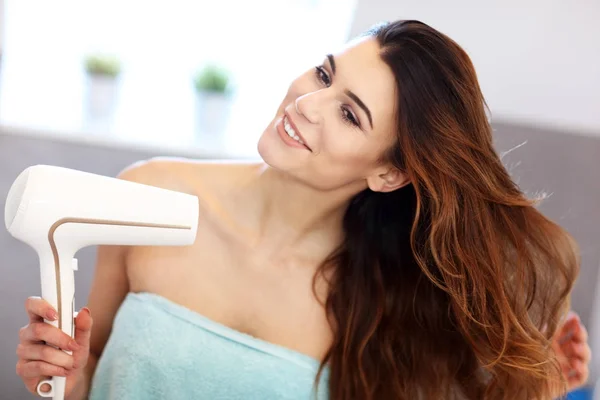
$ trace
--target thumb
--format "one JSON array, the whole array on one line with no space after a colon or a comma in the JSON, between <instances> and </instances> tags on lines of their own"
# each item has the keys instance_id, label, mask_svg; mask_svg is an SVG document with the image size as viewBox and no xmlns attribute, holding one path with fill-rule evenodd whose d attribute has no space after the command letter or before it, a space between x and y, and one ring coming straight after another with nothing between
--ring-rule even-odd
<instances>
[{"instance_id":1,"label":"thumb","mask_svg":"<svg viewBox=\"0 0 600 400\"><path fill-rule=\"evenodd\" d=\"M93 321L91 317L91 313L88 307L84 307L78 314L75 321L75 341L82 347L87 349L89 347L89 343L91 334L91 329Z\"/></svg>"},{"instance_id":2,"label":"thumb","mask_svg":"<svg viewBox=\"0 0 600 400\"><path fill-rule=\"evenodd\" d=\"M87 363L89 352L89 345L91 333L92 321L90 310L85 306L78 314L75 321L75 340L79 346L79 349L73 351L74 367L79 368L84 367Z\"/></svg>"}]
</instances>

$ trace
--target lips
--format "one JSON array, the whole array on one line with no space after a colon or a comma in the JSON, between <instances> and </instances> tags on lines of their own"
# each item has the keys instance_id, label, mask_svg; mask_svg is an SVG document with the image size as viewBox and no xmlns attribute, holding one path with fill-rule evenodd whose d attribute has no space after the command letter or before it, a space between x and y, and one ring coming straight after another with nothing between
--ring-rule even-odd
<instances>
[{"instance_id":1,"label":"lips","mask_svg":"<svg viewBox=\"0 0 600 400\"><path fill-rule=\"evenodd\" d=\"M296 125L290 115L287 111L284 111L284 113L285 117L296 134L304 144L305 148L306 146L312 153L312 150Z\"/></svg>"}]
</instances>

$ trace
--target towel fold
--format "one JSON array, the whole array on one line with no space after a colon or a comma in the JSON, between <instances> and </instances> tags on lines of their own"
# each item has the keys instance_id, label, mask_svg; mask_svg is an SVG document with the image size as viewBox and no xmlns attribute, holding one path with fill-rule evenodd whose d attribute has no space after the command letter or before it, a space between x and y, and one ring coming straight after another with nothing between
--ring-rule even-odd
<instances>
[{"instance_id":1,"label":"towel fold","mask_svg":"<svg viewBox=\"0 0 600 400\"><path fill-rule=\"evenodd\" d=\"M149 293L129 293L116 315L112 332L97 366L92 383L89 399L96 400L208 399L213 400L288 400L328 399L327 383L328 369L324 369L315 398L314 383L319 364L317 360L295 351L255 338L213 321L189 309L158 295Z\"/></svg>"}]
</instances>

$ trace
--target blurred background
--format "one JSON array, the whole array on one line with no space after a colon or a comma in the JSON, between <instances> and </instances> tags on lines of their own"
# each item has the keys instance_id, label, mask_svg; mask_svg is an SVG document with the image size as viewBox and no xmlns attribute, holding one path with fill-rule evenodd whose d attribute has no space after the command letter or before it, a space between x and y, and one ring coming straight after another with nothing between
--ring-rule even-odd
<instances>
[{"instance_id":1,"label":"blurred background","mask_svg":"<svg viewBox=\"0 0 600 400\"><path fill-rule=\"evenodd\" d=\"M0 197L3 210L7 191L19 172L33 164L51 164L112 176L134 161L160 155L213 159L257 158L256 141L268 124L292 79L375 22L400 18L421 20L455 39L471 56L490 110L498 151L505 154L504 161L518 183L529 194L545 192L552 194L539 209L568 230L578 242L582 253L581 273L573 294L573 307L588 329L595 356L588 387L571 394L572 399L591 399L594 385L600 377L600 114L600 0L409 1L405 0L292 0L104 1L65 1L0 0ZM35 253L0 228L0 399L32 399L15 373L17 330L28 322L22 305L27 296L40 294L39 270ZM78 255L80 268L76 275L76 309L85 304L93 271L95 248L85 248Z\"/></svg>"}]
</instances>

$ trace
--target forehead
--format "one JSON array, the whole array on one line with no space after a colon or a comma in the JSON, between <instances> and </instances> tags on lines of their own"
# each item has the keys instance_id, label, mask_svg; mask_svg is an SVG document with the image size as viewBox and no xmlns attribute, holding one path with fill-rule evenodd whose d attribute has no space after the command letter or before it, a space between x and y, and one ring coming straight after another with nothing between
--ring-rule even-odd
<instances>
[{"instance_id":1,"label":"forehead","mask_svg":"<svg viewBox=\"0 0 600 400\"><path fill-rule=\"evenodd\" d=\"M367 105L373 116L374 131L389 131L394 121L394 115L396 99L396 84L392 71L380 57L380 46L374 38L362 38L349 43L337 52L333 53L336 64L336 77L343 87L353 92Z\"/></svg>"}]
</instances>

